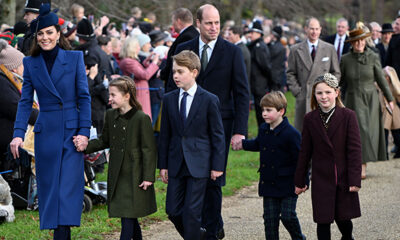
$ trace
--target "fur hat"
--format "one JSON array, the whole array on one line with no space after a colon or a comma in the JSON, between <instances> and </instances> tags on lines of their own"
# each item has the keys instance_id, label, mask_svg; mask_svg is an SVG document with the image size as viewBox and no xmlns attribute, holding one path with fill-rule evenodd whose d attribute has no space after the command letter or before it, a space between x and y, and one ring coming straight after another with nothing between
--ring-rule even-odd
<instances>
[{"instance_id":1,"label":"fur hat","mask_svg":"<svg viewBox=\"0 0 400 240\"><path fill-rule=\"evenodd\" d=\"M145 34L140 34L136 36L137 39L141 48L143 48L141 47L147 43L151 42L151 40L149 36Z\"/></svg>"},{"instance_id":2,"label":"fur hat","mask_svg":"<svg viewBox=\"0 0 400 240\"><path fill-rule=\"evenodd\" d=\"M39 16L31 22L30 27L32 33L35 33L40 30L47 27L54 26L59 24L59 19L56 13L58 9L51 11L51 7L49 3L46 3L41 5L39 13Z\"/></svg>"},{"instance_id":3,"label":"fur hat","mask_svg":"<svg viewBox=\"0 0 400 240\"><path fill-rule=\"evenodd\" d=\"M19 67L23 63L22 61L24 57L24 54L9 45L4 39L0 39L0 64L2 64L10 71Z\"/></svg>"},{"instance_id":4,"label":"fur hat","mask_svg":"<svg viewBox=\"0 0 400 240\"><path fill-rule=\"evenodd\" d=\"M95 38L95 36L93 28L90 22L85 18L84 18L78 23L77 27L77 31L76 35L80 38L86 41L90 41L91 39Z\"/></svg>"},{"instance_id":5,"label":"fur hat","mask_svg":"<svg viewBox=\"0 0 400 240\"><path fill-rule=\"evenodd\" d=\"M41 5L45 3L51 4L51 1L49 0L26 0L24 11L24 12L28 12L39 13Z\"/></svg>"},{"instance_id":6,"label":"fur hat","mask_svg":"<svg viewBox=\"0 0 400 240\"><path fill-rule=\"evenodd\" d=\"M248 31L249 32L257 32L261 34L262 35L264 35L264 32L262 27L260 21L256 20L252 22L249 27L250 27Z\"/></svg>"}]
</instances>

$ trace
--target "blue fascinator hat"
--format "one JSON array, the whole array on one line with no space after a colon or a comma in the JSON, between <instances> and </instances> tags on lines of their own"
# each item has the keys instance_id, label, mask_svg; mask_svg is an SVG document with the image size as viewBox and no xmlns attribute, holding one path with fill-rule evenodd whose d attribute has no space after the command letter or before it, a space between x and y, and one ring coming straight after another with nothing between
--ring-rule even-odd
<instances>
[{"instance_id":1,"label":"blue fascinator hat","mask_svg":"<svg viewBox=\"0 0 400 240\"><path fill-rule=\"evenodd\" d=\"M59 21L58 17L56 13L58 9L51 11L51 7L49 3L45 3L40 6L39 15L36 19L31 22L30 26L31 32L36 34L37 32L38 31L44 28L55 25L58 25L58 21Z\"/></svg>"}]
</instances>

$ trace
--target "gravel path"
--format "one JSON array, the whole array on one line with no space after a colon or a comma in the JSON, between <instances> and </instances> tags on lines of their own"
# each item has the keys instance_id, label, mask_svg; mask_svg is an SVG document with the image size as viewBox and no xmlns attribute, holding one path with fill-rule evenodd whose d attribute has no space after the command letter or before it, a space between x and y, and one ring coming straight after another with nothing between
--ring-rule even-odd
<instances>
[{"instance_id":1,"label":"gravel path","mask_svg":"<svg viewBox=\"0 0 400 240\"><path fill-rule=\"evenodd\" d=\"M360 194L362 217L353 220L354 228L353 234L355 239L370 240L400 240L400 160L391 160L386 162L369 163L367 169L368 178L362 181L362 187ZM225 223L226 240L258 240L265 239L264 234L262 214L262 198L258 197L257 192L257 183L252 186L242 189L239 193L231 197L224 198L223 203L223 216ZM309 240L316 239L316 225L312 220L312 211L311 207L310 190L299 197L297 211L303 232ZM149 240L172 240L181 239L169 221L163 222L151 225L149 229L143 231L144 239ZM282 240L291 239L281 223L280 236ZM340 233L335 225L332 225L332 239L340 239Z\"/></svg>"}]
</instances>

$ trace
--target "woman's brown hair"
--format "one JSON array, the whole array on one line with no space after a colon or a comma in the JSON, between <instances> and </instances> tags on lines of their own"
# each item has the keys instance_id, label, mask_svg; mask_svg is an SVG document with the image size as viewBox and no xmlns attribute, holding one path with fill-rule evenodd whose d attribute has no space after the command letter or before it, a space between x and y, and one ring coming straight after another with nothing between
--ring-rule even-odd
<instances>
[{"instance_id":1,"label":"woman's brown hair","mask_svg":"<svg viewBox=\"0 0 400 240\"><path fill-rule=\"evenodd\" d=\"M129 103L131 107L136 108L134 109L142 110L142 106L141 105L138 101L136 97L136 90L135 83L133 79L127 76L122 76L112 80L109 84L109 86L113 86L117 88L121 93L130 95Z\"/></svg>"},{"instance_id":2,"label":"woman's brown hair","mask_svg":"<svg viewBox=\"0 0 400 240\"><path fill-rule=\"evenodd\" d=\"M65 50L70 50L71 48L69 41L65 38L63 34L60 30L60 26L58 24L56 25L52 25L55 27L56 31L60 33L60 36L58 44L59 47ZM31 57L32 56L38 56L40 53L41 49L37 42L37 33L35 33L34 36L30 50Z\"/></svg>"}]
</instances>

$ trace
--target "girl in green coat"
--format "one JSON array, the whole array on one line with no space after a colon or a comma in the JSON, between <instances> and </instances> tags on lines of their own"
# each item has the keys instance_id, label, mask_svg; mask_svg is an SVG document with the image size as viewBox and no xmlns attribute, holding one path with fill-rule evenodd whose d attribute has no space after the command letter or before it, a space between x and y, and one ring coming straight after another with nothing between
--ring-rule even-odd
<instances>
[{"instance_id":1,"label":"girl in green coat","mask_svg":"<svg viewBox=\"0 0 400 240\"><path fill-rule=\"evenodd\" d=\"M387 82L384 76L379 57L376 53L366 46L366 40L371 34L366 32L361 28L350 31L350 36L348 40L352 46L352 50L341 58L340 69L341 67L341 86L345 86L345 92L344 103L346 107L356 112L358 122L360 130L362 149L362 160L363 160L361 177L363 180L366 176L366 163L370 161L386 160L386 148L384 130L381 116L382 112L380 108L378 93L375 85L375 81L382 91L389 104L390 108L393 109L393 98Z\"/></svg>"},{"instance_id":2,"label":"girl in green coat","mask_svg":"<svg viewBox=\"0 0 400 240\"><path fill-rule=\"evenodd\" d=\"M142 112L140 103L136 100L136 90L134 82L131 78L124 76L111 81L109 85L109 102L113 108L106 112L104 129L101 136L97 139L91 140L86 150L86 154L108 148L110 148L110 158L108 172L108 179L107 200L109 217L121 217L121 240L130 239L142 239L140 226L138 222L137 218L146 216L153 213L157 210L153 183L155 180L155 172L157 153L155 141L150 117Z\"/></svg>"}]
</instances>

